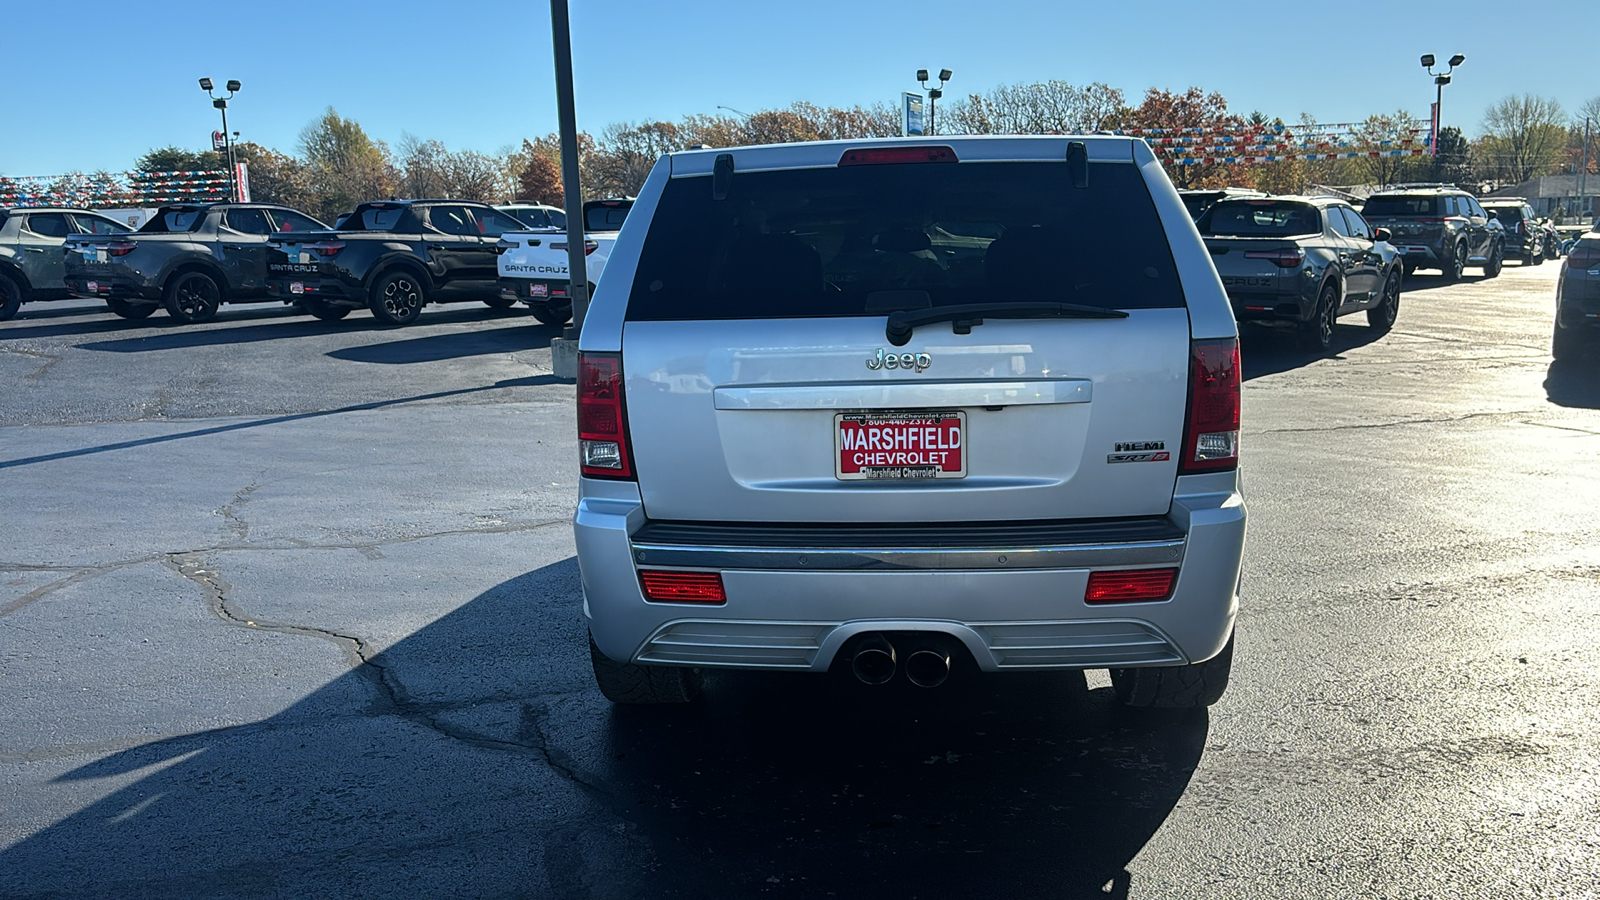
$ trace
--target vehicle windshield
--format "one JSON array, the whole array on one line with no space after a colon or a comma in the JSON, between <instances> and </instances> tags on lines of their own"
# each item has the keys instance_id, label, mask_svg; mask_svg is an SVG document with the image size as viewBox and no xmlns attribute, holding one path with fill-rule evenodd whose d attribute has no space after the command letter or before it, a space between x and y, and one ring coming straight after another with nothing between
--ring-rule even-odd
<instances>
[{"instance_id":1,"label":"vehicle windshield","mask_svg":"<svg viewBox=\"0 0 1600 900\"><path fill-rule=\"evenodd\" d=\"M526 207L520 208L512 207L500 210L505 214L513 217L526 227L535 229L554 228L566 229L566 214L558 210Z\"/></svg>"},{"instance_id":2,"label":"vehicle windshield","mask_svg":"<svg viewBox=\"0 0 1600 900\"><path fill-rule=\"evenodd\" d=\"M645 240L627 312L629 320L727 319L882 315L894 309L988 302L1049 301L1118 309L1184 306L1184 300L1166 237L1139 168L1129 164L1093 165L1087 189L1074 189L1065 165L1053 162L885 165L743 173L733 176L726 200L714 200L710 175L669 180Z\"/></svg>"},{"instance_id":3,"label":"vehicle windshield","mask_svg":"<svg viewBox=\"0 0 1600 900\"><path fill-rule=\"evenodd\" d=\"M1197 227L1202 235L1285 237L1321 233L1322 229L1316 208L1307 203L1269 200L1233 200L1219 202L1206 211L1197 223Z\"/></svg>"},{"instance_id":4,"label":"vehicle windshield","mask_svg":"<svg viewBox=\"0 0 1600 900\"><path fill-rule=\"evenodd\" d=\"M142 233L177 233L198 230L204 218L204 209L171 209L160 211L149 219L139 230Z\"/></svg>"},{"instance_id":5,"label":"vehicle windshield","mask_svg":"<svg viewBox=\"0 0 1600 900\"><path fill-rule=\"evenodd\" d=\"M1442 197L1436 195L1374 195L1368 198L1362 211L1364 216L1441 216Z\"/></svg>"},{"instance_id":6,"label":"vehicle windshield","mask_svg":"<svg viewBox=\"0 0 1600 900\"><path fill-rule=\"evenodd\" d=\"M1485 205L1485 209L1493 214L1502 222L1506 221L1515 222L1522 220L1523 216L1522 208L1518 205L1496 206L1498 205Z\"/></svg>"}]
</instances>

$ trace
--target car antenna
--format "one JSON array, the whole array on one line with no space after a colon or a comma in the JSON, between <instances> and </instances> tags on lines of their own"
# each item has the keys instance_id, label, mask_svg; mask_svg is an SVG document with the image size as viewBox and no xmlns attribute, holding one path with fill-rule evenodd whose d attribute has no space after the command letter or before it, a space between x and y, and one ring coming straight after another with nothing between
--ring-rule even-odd
<instances>
[{"instance_id":1,"label":"car antenna","mask_svg":"<svg viewBox=\"0 0 1600 900\"><path fill-rule=\"evenodd\" d=\"M714 162L712 184L713 200L719 201L726 200L731 183L731 179L734 171L734 162L732 154L718 154Z\"/></svg>"}]
</instances>

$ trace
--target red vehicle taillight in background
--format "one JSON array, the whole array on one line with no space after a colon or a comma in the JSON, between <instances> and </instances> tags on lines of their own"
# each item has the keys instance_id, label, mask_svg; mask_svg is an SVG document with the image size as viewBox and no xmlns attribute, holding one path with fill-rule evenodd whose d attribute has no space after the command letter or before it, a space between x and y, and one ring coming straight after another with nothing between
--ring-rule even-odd
<instances>
[{"instance_id":1,"label":"red vehicle taillight in background","mask_svg":"<svg viewBox=\"0 0 1600 900\"><path fill-rule=\"evenodd\" d=\"M316 241L315 242L305 245L305 249L313 251L324 257L332 257L337 255L346 245L345 241L335 240Z\"/></svg>"},{"instance_id":2,"label":"red vehicle taillight in background","mask_svg":"<svg viewBox=\"0 0 1600 900\"><path fill-rule=\"evenodd\" d=\"M136 249L136 244L129 241L117 241L107 245L107 252L112 256L120 257L126 255Z\"/></svg>"},{"instance_id":3,"label":"red vehicle taillight in background","mask_svg":"<svg viewBox=\"0 0 1600 900\"><path fill-rule=\"evenodd\" d=\"M621 354L580 352L577 381L577 404L582 476L622 479L633 479L626 423Z\"/></svg>"},{"instance_id":4,"label":"red vehicle taillight in background","mask_svg":"<svg viewBox=\"0 0 1600 900\"><path fill-rule=\"evenodd\" d=\"M586 240L584 246L585 256L590 255L598 249L598 244L596 241ZM569 242L564 241L560 242L554 242L550 244L550 249L560 252L566 252L569 246Z\"/></svg>"},{"instance_id":5,"label":"red vehicle taillight in background","mask_svg":"<svg viewBox=\"0 0 1600 900\"><path fill-rule=\"evenodd\" d=\"M1244 258L1269 260L1281 268L1296 268L1303 264L1305 257L1304 250L1297 247L1262 251L1248 251L1244 253Z\"/></svg>"},{"instance_id":6,"label":"red vehicle taillight in background","mask_svg":"<svg viewBox=\"0 0 1600 900\"><path fill-rule=\"evenodd\" d=\"M1161 569L1096 571L1091 573L1086 587L1085 602L1094 605L1134 602L1150 602L1166 600L1171 595L1178 571L1175 567Z\"/></svg>"},{"instance_id":7,"label":"red vehicle taillight in background","mask_svg":"<svg viewBox=\"0 0 1600 900\"><path fill-rule=\"evenodd\" d=\"M719 573L652 570L640 570L639 576L643 593L647 600L657 602L702 603L726 603L725 590Z\"/></svg>"},{"instance_id":8,"label":"red vehicle taillight in background","mask_svg":"<svg viewBox=\"0 0 1600 900\"><path fill-rule=\"evenodd\" d=\"M1179 474L1193 474L1234 469L1238 465L1241 378L1238 339L1218 341L1195 341L1192 345L1190 368L1189 400Z\"/></svg>"}]
</instances>

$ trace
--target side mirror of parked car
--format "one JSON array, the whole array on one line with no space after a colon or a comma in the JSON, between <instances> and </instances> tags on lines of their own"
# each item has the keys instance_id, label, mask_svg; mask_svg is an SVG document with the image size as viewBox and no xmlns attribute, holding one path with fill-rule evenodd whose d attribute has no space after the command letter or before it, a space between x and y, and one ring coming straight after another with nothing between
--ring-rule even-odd
<instances>
[{"instance_id":1,"label":"side mirror of parked car","mask_svg":"<svg viewBox=\"0 0 1600 900\"><path fill-rule=\"evenodd\" d=\"M1389 242L1392 238L1392 232L1386 228L1377 228L1374 232L1374 240L1378 242Z\"/></svg>"}]
</instances>

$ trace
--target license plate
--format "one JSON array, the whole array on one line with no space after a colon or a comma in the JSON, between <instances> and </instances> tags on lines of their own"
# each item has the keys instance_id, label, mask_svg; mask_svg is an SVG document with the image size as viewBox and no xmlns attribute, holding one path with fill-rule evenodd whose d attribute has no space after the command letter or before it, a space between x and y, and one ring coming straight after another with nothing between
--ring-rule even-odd
<instances>
[{"instance_id":1,"label":"license plate","mask_svg":"<svg viewBox=\"0 0 1600 900\"><path fill-rule=\"evenodd\" d=\"M289 292L296 295L303 294L305 290L303 282L291 282L289 286Z\"/></svg>"},{"instance_id":2,"label":"license plate","mask_svg":"<svg viewBox=\"0 0 1600 900\"><path fill-rule=\"evenodd\" d=\"M96 281L88 281L86 284L86 290L91 293L98 292L99 286Z\"/></svg>"},{"instance_id":3,"label":"license plate","mask_svg":"<svg viewBox=\"0 0 1600 900\"><path fill-rule=\"evenodd\" d=\"M534 283L529 285L529 296L534 297L547 297L549 292L548 285L540 283Z\"/></svg>"},{"instance_id":4,"label":"license plate","mask_svg":"<svg viewBox=\"0 0 1600 900\"><path fill-rule=\"evenodd\" d=\"M842 413L834 416L836 478L843 480L916 480L962 478L968 473L965 451L966 414L959 411L909 411L904 412Z\"/></svg>"}]
</instances>

